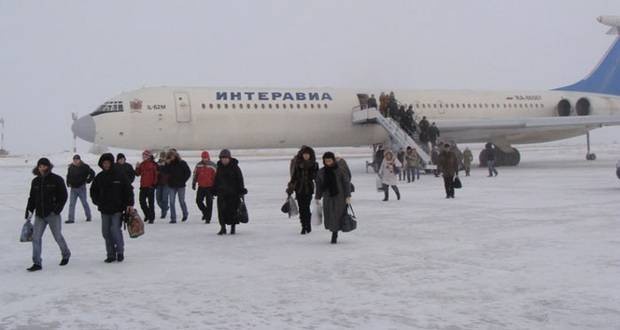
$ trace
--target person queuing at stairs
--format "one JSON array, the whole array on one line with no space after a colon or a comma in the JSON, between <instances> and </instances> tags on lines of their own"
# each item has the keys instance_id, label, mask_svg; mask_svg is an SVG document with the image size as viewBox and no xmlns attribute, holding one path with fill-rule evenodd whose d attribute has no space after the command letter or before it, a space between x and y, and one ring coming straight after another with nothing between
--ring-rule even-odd
<instances>
[{"instance_id":1,"label":"person queuing at stairs","mask_svg":"<svg viewBox=\"0 0 620 330\"><path fill-rule=\"evenodd\" d=\"M389 93L388 106L387 117L394 117L396 114L397 116L398 108L398 102L395 96L395 94L393 91Z\"/></svg>"},{"instance_id":2,"label":"person queuing at stairs","mask_svg":"<svg viewBox=\"0 0 620 330\"><path fill-rule=\"evenodd\" d=\"M201 154L201 160L195 167L193 174L192 185L192 189L197 190L196 199L196 203L202 214L202 219L206 224L210 223L212 218L213 200L214 184L216 172L216 164L210 160L210 155L208 151L203 151Z\"/></svg>"},{"instance_id":3,"label":"person queuing at stairs","mask_svg":"<svg viewBox=\"0 0 620 330\"><path fill-rule=\"evenodd\" d=\"M388 110L389 96L384 93L381 93L379 100L380 104L379 109L380 113L385 117L389 116L388 115Z\"/></svg>"},{"instance_id":4,"label":"person queuing at stairs","mask_svg":"<svg viewBox=\"0 0 620 330\"><path fill-rule=\"evenodd\" d=\"M415 124L413 107L414 106L410 105L409 106L405 113L403 117L402 124L403 129L411 136L415 135L416 130L416 126Z\"/></svg>"},{"instance_id":5,"label":"person queuing at stairs","mask_svg":"<svg viewBox=\"0 0 620 330\"><path fill-rule=\"evenodd\" d=\"M405 159L406 169L405 169L407 181L408 183L415 182L416 178L419 180L420 179L420 175L421 159L416 149L409 146L407 149Z\"/></svg>"},{"instance_id":6,"label":"person queuing at stairs","mask_svg":"<svg viewBox=\"0 0 620 330\"><path fill-rule=\"evenodd\" d=\"M115 166L125 175L128 180L130 184L133 184L136 174L132 165L126 162L126 158L124 154L122 153L118 153L116 159L116 164Z\"/></svg>"},{"instance_id":7,"label":"person queuing at stairs","mask_svg":"<svg viewBox=\"0 0 620 330\"><path fill-rule=\"evenodd\" d=\"M400 200L401 195L397 186L397 176L402 167L402 165L398 159L396 158L391 150L387 150L385 154L383 161L380 168L379 174L383 186L384 196L383 201L389 201L389 188L391 187L395 193L398 200Z\"/></svg>"},{"instance_id":8,"label":"person queuing at stairs","mask_svg":"<svg viewBox=\"0 0 620 330\"><path fill-rule=\"evenodd\" d=\"M299 208L299 214L301 226L301 234L304 235L312 231L311 224L311 214L310 207L315 189L314 182L319 169L314 150L308 146L303 146L297 154L294 160L294 166L287 187L286 192L290 197L294 192Z\"/></svg>"},{"instance_id":9,"label":"person queuing at stairs","mask_svg":"<svg viewBox=\"0 0 620 330\"><path fill-rule=\"evenodd\" d=\"M96 173L90 168L90 166L82 161L80 155L77 154L73 156L72 162L68 167L66 179L67 186L70 187L69 210L68 219L64 222L68 224L75 222L75 211L77 199L79 198L85 213L86 221L91 221L92 216L87 197L87 189L86 185L91 183Z\"/></svg>"},{"instance_id":10,"label":"person queuing at stairs","mask_svg":"<svg viewBox=\"0 0 620 330\"><path fill-rule=\"evenodd\" d=\"M32 180L25 214L25 218L29 220L34 215L35 219L34 224L32 240L32 252L33 265L27 269L30 272L42 270L42 264L41 253L42 247L42 235L49 224L53 236L61 251L62 258L60 263L60 267L68 264L71 253L63 236L61 230L61 213L67 200L67 192L64 180L59 176L52 172L53 166L47 158L42 158L37 161L37 166L33 169L33 173L36 177Z\"/></svg>"},{"instance_id":11,"label":"person queuing at stairs","mask_svg":"<svg viewBox=\"0 0 620 330\"><path fill-rule=\"evenodd\" d=\"M186 182L188 181L191 176L191 171L187 163L183 160L181 158L179 154L175 149L171 149L167 155L167 163L163 170L168 174L169 198L169 203L171 219L169 223L176 223L177 216L176 213L176 207L175 203L178 195L178 198L182 213L182 217L181 221L184 222L188 220L188 211L185 199Z\"/></svg>"},{"instance_id":12,"label":"person queuing at stairs","mask_svg":"<svg viewBox=\"0 0 620 330\"><path fill-rule=\"evenodd\" d=\"M466 147L464 151L463 152L463 164L466 175L466 176L470 176L471 165L473 160L473 155L469 147Z\"/></svg>"},{"instance_id":13,"label":"person queuing at stairs","mask_svg":"<svg viewBox=\"0 0 620 330\"><path fill-rule=\"evenodd\" d=\"M436 146L434 147L433 147L430 154L431 158L431 163L436 165L437 164L438 164L440 152L439 148ZM435 169L434 172L435 177L439 177L440 171L437 169Z\"/></svg>"},{"instance_id":14,"label":"person queuing at stairs","mask_svg":"<svg viewBox=\"0 0 620 330\"><path fill-rule=\"evenodd\" d=\"M437 163L438 169L442 174L444 181L444 185L446 193L446 198L455 198L455 193L454 182L456 177L458 177L458 172L459 164L458 159L455 153L452 150L450 143L446 143L442 146L440 155Z\"/></svg>"},{"instance_id":15,"label":"person queuing at stairs","mask_svg":"<svg viewBox=\"0 0 620 330\"><path fill-rule=\"evenodd\" d=\"M440 136L440 132L438 128L435 123L434 121L428 129L428 133L429 141L431 142L431 146L434 147L436 146L437 140Z\"/></svg>"},{"instance_id":16,"label":"person queuing at stairs","mask_svg":"<svg viewBox=\"0 0 620 330\"><path fill-rule=\"evenodd\" d=\"M340 167L333 152L327 152L322 156L324 166L317 172L316 182L315 201L320 208L322 199L323 220L324 228L332 232L331 244L337 244L338 233L342 228L342 223L348 206L351 202L350 182L345 170Z\"/></svg>"},{"instance_id":17,"label":"person queuing at stairs","mask_svg":"<svg viewBox=\"0 0 620 330\"><path fill-rule=\"evenodd\" d=\"M98 164L102 170L96 176L90 188L91 199L101 213L102 225L102 235L105 241L107 258L103 261L108 264L115 261L122 262L124 259L124 242L122 230L122 213L126 211L128 214L133 209L134 201L134 195L132 187L126 176L118 166L114 166L114 156L110 153L106 153L100 156Z\"/></svg>"},{"instance_id":18,"label":"person queuing at stairs","mask_svg":"<svg viewBox=\"0 0 620 330\"><path fill-rule=\"evenodd\" d=\"M242 199L247 193L247 189L245 188L243 174L238 164L238 160L232 157L231 152L227 149L222 149L219 154L219 159L216 172L214 190L217 197L218 217L221 228L217 235L227 235L226 225L231 225L230 234L235 236L236 230L236 225L240 223L237 214L238 210L241 204Z\"/></svg>"},{"instance_id":19,"label":"person queuing at stairs","mask_svg":"<svg viewBox=\"0 0 620 330\"><path fill-rule=\"evenodd\" d=\"M157 186L158 172L158 166L155 162L152 153L146 149L142 154L143 161L136 163L135 169L136 175L140 177L139 203L145 216L144 221L151 224L154 223L155 215L155 187Z\"/></svg>"},{"instance_id":20,"label":"person queuing at stairs","mask_svg":"<svg viewBox=\"0 0 620 330\"><path fill-rule=\"evenodd\" d=\"M421 143L424 147L424 149L428 150L429 135L429 131L430 125L428 121L424 115L421 121L420 119L419 125L418 123L419 129L419 139Z\"/></svg>"},{"instance_id":21,"label":"person queuing at stairs","mask_svg":"<svg viewBox=\"0 0 620 330\"><path fill-rule=\"evenodd\" d=\"M167 153L165 151L161 151L159 156L158 163L157 161L158 169L158 176L156 190L156 200L161 212L160 217L161 219L165 219L169 208L169 195L168 178L169 176L165 170Z\"/></svg>"},{"instance_id":22,"label":"person queuing at stairs","mask_svg":"<svg viewBox=\"0 0 620 330\"><path fill-rule=\"evenodd\" d=\"M398 160L402 165L403 163L402 167L404 170L405 164L405 157L406 153L404 149L402 148L400 148L396 156ZM407 178L406 177L405 171L401 169L398 173L399 181L403 181Z\"/></svg>"},{"instance_id":23,"label":"person queuing at stairs","mask_svg":"<svg viewBox=\"0 0 620 330\"><path fill-rule=\"evenodd\" d=\"M378 108L377 99L376 99L374 94L371 94L370 98L368 100L368 106L369 108L373 108L377 109Z\"/></svg>"}]
</instances>

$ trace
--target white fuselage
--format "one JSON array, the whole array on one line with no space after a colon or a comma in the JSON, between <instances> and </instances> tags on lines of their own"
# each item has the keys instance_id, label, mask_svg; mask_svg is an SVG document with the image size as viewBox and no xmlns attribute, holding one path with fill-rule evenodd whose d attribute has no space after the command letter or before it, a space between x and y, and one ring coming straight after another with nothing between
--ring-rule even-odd
<instances>
[{"instance_id":1,"label":"white fuselage","mask_svg":"<svg viewBox=\"0 0 620 330\"><path fill-rule=\"evenodd\" d=\"M384 142L389 136L381 126L374 124L356 125L352 123L352 113L359 104L357 94L374 94L378 100L381 91L353 90L324 88L302 89L270 88L192 88L152 87L121 94L102 106L103 111L92 113L96 128L93 142L100 145L134 149L158 149L170 147L186 150L196 150L208 148L227 148L244 149L298 147L303 144L318 147L357 146ZM620 98L605 95L560 91L526 92L422 91L394 91L400 104L413 105L418 119L425 115L441 129L441 121L475 119L479 120L509 118L558 117L557 105L560 100L567 99L574 105L579 98L586 97L591 103L592 115L614 115L620 112ZM579 135L587 132L587 128L534 131L498 130L474 130L452 131L441 136L459 142L485 142L497 140L514 144L550 141ZM112 108L114 101L123 107Z\"/></svg>"}]
</instances>

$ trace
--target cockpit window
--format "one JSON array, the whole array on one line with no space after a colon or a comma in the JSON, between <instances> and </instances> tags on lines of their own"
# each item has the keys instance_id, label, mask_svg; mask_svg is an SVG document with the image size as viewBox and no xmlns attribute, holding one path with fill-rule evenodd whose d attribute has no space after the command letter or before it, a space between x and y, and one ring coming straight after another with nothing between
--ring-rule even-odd
<instances>
[{"instance_id":1,"label":"cockpit window","mask_svg":"<svg viewBox=\"0 0 620 330\"><path fill-rule=\"evenodd\" d=\"M124 110L122 101L110 101L106 102L97 108L92 114L91 112L91 116L94 116L106 113L115 112L123 112Z\"/></svg>"}]
</instances>

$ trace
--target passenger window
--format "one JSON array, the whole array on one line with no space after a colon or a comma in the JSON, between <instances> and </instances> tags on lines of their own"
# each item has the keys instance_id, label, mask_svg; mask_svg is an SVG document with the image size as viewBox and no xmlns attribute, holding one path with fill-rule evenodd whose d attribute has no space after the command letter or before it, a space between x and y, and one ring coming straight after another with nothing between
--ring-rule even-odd
<instances>
[{"instance_id":1,"label":"passenger window","mask_svg":"<svg viewBox=\"0 0 620 330\"><path fill-rule=\"evenodd\" d=\"M317 104L317 108L321 109L319 108L321 108L321 104Z\"/></svg>"},{"instance_id":2,"label":"passenger window","mask_svg":"<svg viewBox=\"0 0 620 330\"><path fill-rule=\"evenodd\" d=\"M231 105L232 109L235 109L236 107L236 105L234 103Z\"/></svg>"},{"instance_id":3,"label":"passenger window","mask_svg":"<svg viewBox=\"0 0 620 330\"><path fill-rule=\"evenodd\" d=\"M298 110L299 108L300 110L301 106L298 102L297 107Z\"/></svg>"},{"instance_id":4,"label":"passenger window","mask_svg":"<svg viewBox=\"0 0 620 330\"><path fill-rule=\"evenodd\" d=\"M314 109L314 104L310 104L311 109Z\"/></svg>"},{"instance_id":5,"label":"passenger window","mask_svg":"<svg viewBox=\"0 0 620 330\"><path fill-rule=\"evenodd\" d=\"M307 109L307 104L304 103L303 105L304 109Z\"/></svg>"},{"instance_id":6,"label":"passenger window","mask_svg":"<svg viewBox=\"0 0 620 330\"><path fill-rule=\"evenodd\" d=\"M265 103L261 104L261 108L264 109L265 109L265 104L263 104Z\"/></svg>"},{"instance_id":7,"label":"passenger window","mask_svg":"<svg viewBox=\"0 0 620 330\"><path fill-rule=\"evenodd\" d=\"M272 109L272 104L270 104L272 103L268 104L268 108L271 109Z\"/></svg>"},{"instance_id":8,"label":"passenger window","mask_svg":"<svg viewBox=\"0 0 620 330\"><path fill-rule=\"evenodd\" d=\"M326 110L328 108L328 104L325 104L324 107Z\"/></svg>"},{"instance_id":9,"label":"passenger window","mask_svg":"<svg viewBox=\"0 0 620 330\"><path fill-rule=\"evenodd\" d=\"M203 102L201 105L202 109L206 109L206 106Z\"/></svg>"},{"instance_id":10,"label":"passenger window","mask_svg":"<svg viewBox=\"0 0 620 330\"><path fill-rule=\"evenodd\" d=\"M279 109L279 104L276 103L275 106L276 109Z\"/></svg>"},{"instance_id":11,"label":"passenger window","mask_svg":"<svg viewBox=\"0 0 620 330\"><path fill-rule=\"evenodd\" d=\"M224 108L227 109L228 109L228 104L224 104Z\"/></svg>"},{"instance_id":12,"label":"passenger window","mask_svg":"<svg viewBox=\"0 0 620 330\"><path fill-rule=\"evenodd\" d=\"M211 109L213 109L213 105L211 102L209 105L210 110Z\"/></svg>"},{"instance_id":13,"label":"passenger window","mask_svg":"<svg viewBox=\"0 0 620 330\"><path fill-rule=\"evenodd\" d=\"M221 106L218 102L217 107L218 110L219 108L220 110Z\"/></svg>"}]
</instances>

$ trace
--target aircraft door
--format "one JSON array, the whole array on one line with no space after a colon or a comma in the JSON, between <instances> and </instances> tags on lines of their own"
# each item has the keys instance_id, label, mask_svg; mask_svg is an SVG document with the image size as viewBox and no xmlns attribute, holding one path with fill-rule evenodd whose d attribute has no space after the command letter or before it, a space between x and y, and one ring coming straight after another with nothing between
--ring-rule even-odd
<instances>
[{"instance_id":1,"label":"aircraft door","mask_svg":"<svg viewBox=\"0 0 620 330\"><path fill-rule=\"evenodd\" d=\"M174 95L175 100L176 116L177 122L184 123L191 122L191 106L189 96L189 94L185 92L175 92Z\"/></svg>"}]
</instances>

